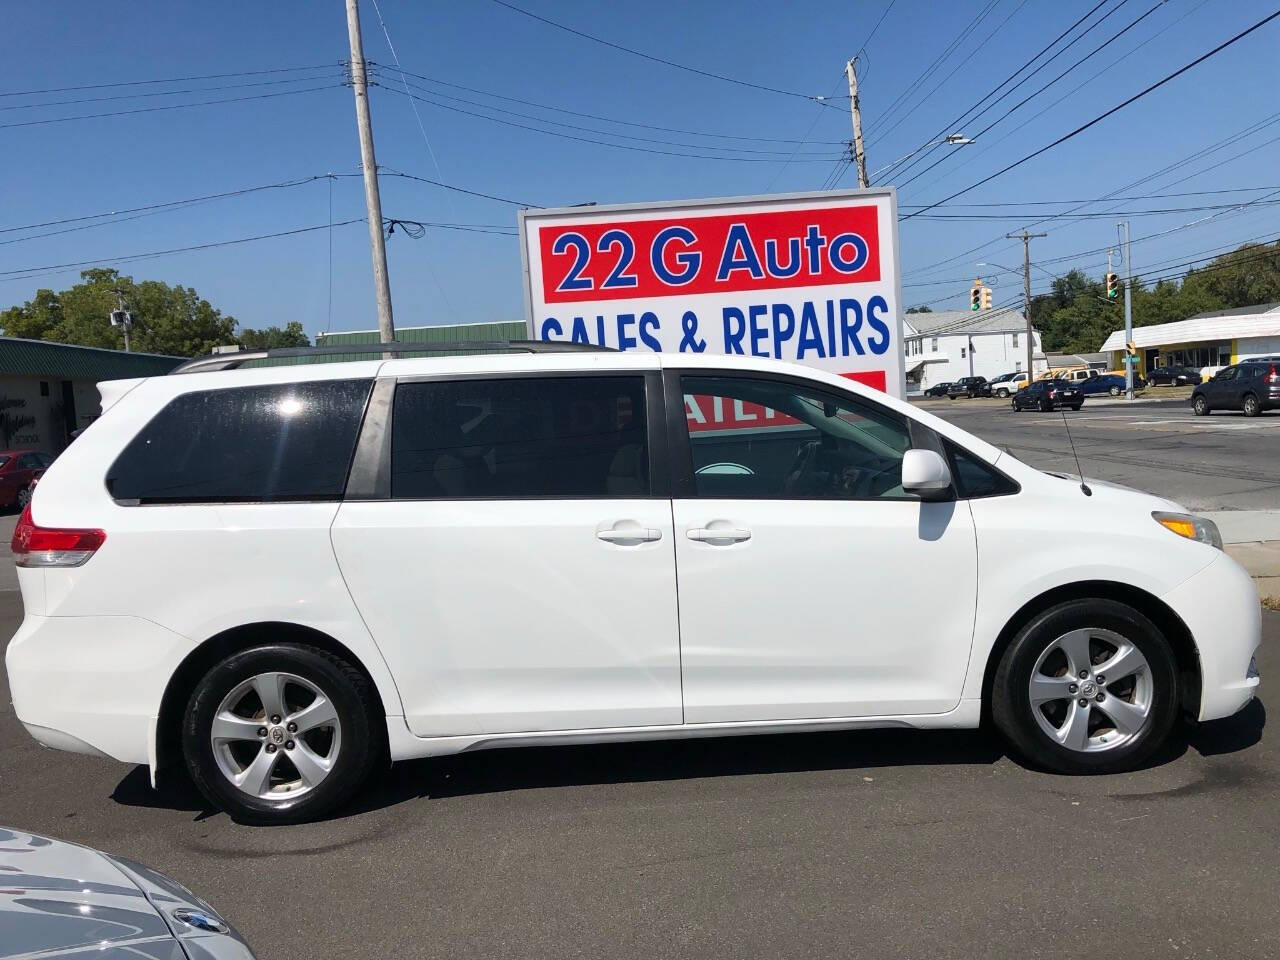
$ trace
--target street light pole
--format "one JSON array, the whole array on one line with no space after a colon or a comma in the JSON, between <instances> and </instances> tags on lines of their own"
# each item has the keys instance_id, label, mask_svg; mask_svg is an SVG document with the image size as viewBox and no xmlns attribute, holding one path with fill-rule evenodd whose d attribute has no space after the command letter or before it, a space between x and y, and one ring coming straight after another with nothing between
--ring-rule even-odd
<instances>
[{"instance_id":1,"label":"street light pole","mask_svg":"<svg viewBox=\"0 0 1280 960\"><path fill-rule=\"evenodd\" d=\"M1134 400L1134 370L1136 353L1131 360L1127 350L1128 345L1132 340L1133 333L1132 328L1131 297L1132 277L1129 220L1122 223L1124 238L1124 257L1126 274L1124 296L1126 361L1125 382L1126 398L1130 401Z\"/></svg>"}]
</instances>

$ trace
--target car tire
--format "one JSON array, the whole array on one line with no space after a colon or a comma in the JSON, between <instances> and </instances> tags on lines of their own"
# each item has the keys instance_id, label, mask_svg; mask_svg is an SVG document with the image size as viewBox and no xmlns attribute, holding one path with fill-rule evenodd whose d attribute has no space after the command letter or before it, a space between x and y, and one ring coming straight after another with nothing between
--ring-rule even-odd
<instances>
[{"instance_id":1,"label":"car tire","mask_svg":"<svg viewBox=\"0 0 1280 960\"><path fill-rule=\"evenodd\" d=\"M1113 397L1117 397L1122 393L1121 389L1117 386L1113 386L1109 388L1109 394Z\"/></svg>"},{"instance_id":2,"label":"car tire","mask_svg":"<svg viewBox=\"0 0 1280 960\"><path fill-rule=\"evenodd\" d=\"M1078 403L1071 405L1071 409L1078 412L1082 409L1083 403Z\"/></svg>"},{"instance_id":3,"label":"car tire","mask_svg":"<svg viewBox=\"0 0 1280 960\"><path fill-rule=\"evenodd\" d=\"M1016 398L1011 401L1011 407L1014 412L1021 412L1021 408Z\"/></svg>"},{"instance_id":4,"label":"car tire","mask_svg":"<svg viewBox=\"0 0 1280 960\"><path fill-rule=\"evenodd\" d=\"M212 667L198 683L188 702L182 729L183 751L192 780L208 800L240 821L265 824L297 823L322 817L347 801L366 780L381 753L381 737L375 733L376 714L369 681L347 661L315 647L294 642L258 646L232 654ZM280 713L270 714L266 697L278 697ZM308 721L325 720L331 713L333 721L306 728ZM232 779L238 775L257 784L243 785ZM215 741L218 732L230 735Z\"/></svg>"},{"instance_id":5,"label":"car tire","mask_svg":"<svg viewBox=\"0 0 1280 960\"><path fill-rule=\"evenodd\" d=\"M1062 773L1111 773L1132 769L1147 760L1166 740L1178 716L1177 668L1171 647L1155 625L1136 609L1112 600L1080 599L1059 604L1039 614L1019 630L1002 657L993 681L991 707L993 722L1019 755L1037 766ZM1109 663L1120 673L1105 676Z\"/></svg>"},{"instance_id":6,"label":"car tire","mask_svg":"<svg viewBox=\"0 0 1280 960\"><path fill-rule=\"evenodd\" d=\"M997 391L996 396L1002 399L1009 397L1009 391L1002 389Z\"/></svg>"},{"instance_id":7,"label":"car tire","mask_svg":"<svg viewBox=\"0 0 1280 960\"><path fill-rule=\"evenodd\" d=\"M15 496L14 506L20 511L26 508L31 500L33 492L30 486L26 486L19 489Z\"/></svg>"},{"instance_id":8,"label":"car tire","mask_svg":"<svg viewBox=\"0 0 1280 960\"><path fill-rule=\"evenodd\" d=\"M1195 395L1192 402L1193 411L1196 416L1205 416L1209 415L1211 411L1206 398L1204 395Z\"/></svg>"},{"instance_id":9,"label":"car tire","mask_svg":"<svg viewBox=\"0 0 1280 960\"><path fill-rule=\"evenodd\" d=\"M1250 392L1243 397L1243 412L1246 417L1257 417L1261 412L1261 405L1257 397Z\"/></svg>"}]
</instances>

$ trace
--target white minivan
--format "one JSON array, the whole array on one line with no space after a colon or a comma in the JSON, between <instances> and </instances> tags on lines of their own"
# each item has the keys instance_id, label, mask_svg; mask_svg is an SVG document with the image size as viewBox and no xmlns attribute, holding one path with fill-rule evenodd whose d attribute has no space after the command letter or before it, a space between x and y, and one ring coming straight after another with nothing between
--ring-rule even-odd
<instances>
[{"instance_id":1,"label":"white minivan","mask_svg":"<svg viewBox=\"0 0 1280 960\"><path fill-rule=\"evenodd\" d=\"M1046 770L1116 772L1143 762L1169 736L1180 713L1206 721L1236 713L1255 695L1261 612L1252 580L1223 550L1214 524L1147 493L1040 472L945 421L841 377L754 357L592 352L567 345L508 343L483 354L243 367L256 353L193 360L171 376L103 384L103 415L47 470L13 537L26 618L6 651L15 714L40 743L167 771L185 769L211 802L245 820L284 823L318 816L347 800L379 763L496 747L878 727L969 728L989 718L1022 757Z\"/></svg>"}]
</instances>

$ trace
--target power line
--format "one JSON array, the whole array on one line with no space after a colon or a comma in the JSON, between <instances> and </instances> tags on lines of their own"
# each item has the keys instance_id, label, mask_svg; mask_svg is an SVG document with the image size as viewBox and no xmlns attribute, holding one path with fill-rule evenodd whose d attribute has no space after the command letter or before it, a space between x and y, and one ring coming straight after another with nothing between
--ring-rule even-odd
<instances>
[{"instance_id":1,"label":"power line","mask_svg":"<svg viewBox=\"0 0 1280 960\"><path fill-rule=\"evenodd\" d=\"M1162 7L1167 0L1158 0L1155 4L1051 80L1015 104L972 137L977 140L1031 100L1047 90L1108 46L1118 40L1135 27ZM902 182L899 186L904 187L955 155L956 151L947 151L932 164ZM1110 12L1117 12L1119 6Z\"/></svg>"},{"instance_id":2,"label":"power line","mask_svg":"<svg viewBox=\"0 0 1280 960\"><path fill-rule=\"evenodd\" d=\"M262 191L295 187L320 180L359 176L359 174L326 174L304 177L267 184L257 185L224 192L115 210L102 213L47 221L38 223L0 228L0 234L47 227L78 223L126 214L160 212L196 204L246 195ZM35 238L24 236L23 240Z\"/></svg>"},{"instance_id":3,"label":"power line","mask_svg":"<svg viewBox=\"0 0 1280 960\"><path fill-rule=\"evenodd\" d=\"M1280 16L1280 9L1230 38L1216 47L1122 102L1052 142L1040 148L984 178L902 219L909 219L923 212L971 191L991 181L1030 160L1071 139L1212 57Z\"/></svg>"},{"instance_id":4,"label":"power line","mask_svg":"<svg viewBox=\"0 0 1280 960\"><path fill-rule=\"evenodd\" d=\"M1198 4L1133 47L1105 66L1094 72L1085 80L1073 86L1071 90L1015 125L1008 131L976 151L966 151L967 159L957 162L957 168L966 166L1004 141L1032 121L1040 117L1090 84L1103 74L1129 59L1139 50L1143 48L1186 19L1210 1L1201 0ZM917 189L926 189L943 178L939 177Z\"/></svg>"},{"instance_id":5,"label":"power line","mask_svg":"<svg viewBox=\"0 0 1280 960\"><path fill-rule=\"evenodd\" d=\"M613 142L569 134L495 117L432 100L410 92L409 96L439 108L505 125L574 141L582 142L651 154L697 159L740 162L773 163L778 158L721 156L674 151ZM793 162L828 162L830 157L813 159L799 158ZM379 83L373 85L385 89L390 89ZM699 149L727 149L708 147ZM553 123L542 119L543 123Z\"/></svg>"},{"instance_id":6,"label":"power line","mask_svg":"<svg viewBox=\"0 0 1280 960\"><path fill-rule=\"evenodd\" d=\"M43 273L64 271L97 264L133 262L175 254L213 249L270 239L292 236L364 222L366 218L360 217L289 230L213 242L126 255L102 257L86 260L0 271L0 281L9 280L30 279ZM458 231L516 236L514 229L497 225L471 224L424 221L411 221L394 218L384 218L384 223L410 223L426 227Z\"/></svg>"},{"instance_id":7,"label":"power line","mask_svg":"<svg viewBox=\"0 0 1280 960\"><path fill-rule=\"evenodd\" d=\"M683 64L610 41L559 22L539 15L503 0L491 0L496 4L526 17L579 37L637 57L697 75L770 93L802 99L821 101L825 98L800 93L736 78Z\"/></svg>"},{"instance_id":8,"label":"power line","mask_svg":"<svg viewBox=\"0 0 1280 960\"><path fill-rule=\"evenodd\" d=\"M1280 121L1280 112L1251 124L1241 130L1191 153L1153 172L1128 183L1097 200L1082 201L1071 210L1058 212L1034 221L1026 226L1031 227L1047 223L1088 205L1113 199L1124 190L1129 190L1158 178L1171 171L1184 169L1187 164L1216 152ZM1003 235L983 242L958 254L919 268L916 273L927 273L964 259L989 247L1004 239ZM1276 141L1265 142L1217 163L1218 167ZM1173 181L1170 186L1191 178L1206 170L1199 170ZM926 209L928 205L921 205L920 210Z\"/></svg>"},{"instance_id":9,"label":"power line","mask_svg":"<svg viewBox=\"0 0 1280 960\"><path fill-rule=\"evenodd\" d=\"M386 167L379 166L380 175L398 177L428 184L468 195L527 208L541 208L541 205L468 189Z\"/></svg>"},{"instance_id":10,"label":"power line","mask_svg":"<svg viewBox=\"0 0 1280 960\"><path fill-rule=\"evenodd\" d=\"M427 89L416 84L410 84L402 79L408 96L412 97L409 87L423 94L422 102L449 109L449 105L428 98L435 97L537 122L574 130L640 142L702 150L743 153L765 154L781 158L788 155L788 151L684 142L621 133L549 119ZM375 81L375 85L393 92L399 92L384 84ZM802 141L790 153L794 155ZM828 158L831 154L822 154Z\"/></svg>"},{"instance_id":11,"label":"power line","mask_svg":"<svg viewBox=\"0 0 1280 960\"><path fill-rule=\"evenodd\" d=\"M863 51L871 42L878 31L881 25L895 4L897 0L890 0L873 27L870 33L860 46L858 51Z\"/></svg>"},{"instance_id":12,"label":"power line","mask_svg":"<svg viewBox=\"0 0 1280 960\"><path fill-rule=\"evenodd\" d=\"M198 75L160 79L150 79L70 86L20 91L0 92L0 97L26 96L94 89L117 88L127 86L146 85L263 75L281 73L310 71L329 68L333 66L345 66L344 62L340 61L336 63L329 63L306 66L267 69L216 74Z\"/></svg>"},{"instance_id":13,"label":"power line","mask_svg":"<svg viewBox=\"0 0 1280 960\"><path fill-rule=\"evenodd\" d=\"M0 124L0 129L50 124L81 120L114 117L180 109L191 107L240 102L280 97L331 89L340 88L343 84L330 83L318 86L238 97L207 100L188 103L164 105L109 112Z\"/></svg>"},{"instance_id":14,"label":"power line","mask_svg":"<svg viewBox=\"0 0 1280 960\"><path fill-rule=\"evenodd\" d=\"M369 61L369 65L382 69L390 70L426 83L463 91L507 102L515 103L561 114L655 131L718 139L738 140L759 143L795 144L806 142L801 140L750 135L732 135L643 123L625 119L569 109L442 80L399 68L393 68ZM843 145L844 141L809 141L817 144L834 145ZM414 86L422 92L437 96L446 96L438 92ZM839 99L833 96L828 99Z\"/></svg>"},{"instance_id":15,"label":"power line","mask_svg":"<svg viewBox=\"0 0 1280 960\"><path fill-rule=\"evenodd\" d=\"M33 275L49 271L57 271L103 263L123 263L180 253L211 249L274 238L290 236L362 222L365 218L356 218L347 220L229 240L112 257L104 257L72 262L0 271L0 278L11 279L28 279Z\"/></svg>"},{"instance_id":16,"label":"power line","mask_svg":"<svg viewBox=\"0 0 1280 960\"><path fill-rule=\"evenodd\" d=\"M8 105L0 106L0 111L28 110L50 107L102 102L206 93L228 90L302 83L323 79L319 76L312 76L203 87L140 93L117 94L103 97L95 97ZM333 78L345 77L345 72L334 72Z\"/></svg>"},{"instance_id":17,"label":"power line","mask_svg":"<svg viewBox=\"0 0 1280 960\"><path fill-rule=\"evenodd\" d=\"M990 0L969 22L965 27L958 31L953 39L922 73L900 94L890 104L880 116L867 127L866 135L869 139L900 105L904 105L910 97L954 52L968 35L994 8L1000 0Z\"/></svg>"},{"instance_id":18,"label":"power line","mask_svg":"<svg viewBox=\"0 0 1280 960\"><path fill-rule=\"evenodd\" d=\"M1098 0L1098 3L1063 31L998 85L935 134L926 140L926 144L941 137L948 132L956 129L968 119L975 119L1002 99L1011 93L1062 54L1087 34L1088 28L1051 57L1043 62L979 112L973 113L1015 79L1106 4L1109 0ZM916 163L923 162L936 149L936 144L899 171L899 176L906 174ZM1098 23L1115 13L1126 0L1120 0L1119 4L1101 18Z\"/></svg>"}]
</instances>

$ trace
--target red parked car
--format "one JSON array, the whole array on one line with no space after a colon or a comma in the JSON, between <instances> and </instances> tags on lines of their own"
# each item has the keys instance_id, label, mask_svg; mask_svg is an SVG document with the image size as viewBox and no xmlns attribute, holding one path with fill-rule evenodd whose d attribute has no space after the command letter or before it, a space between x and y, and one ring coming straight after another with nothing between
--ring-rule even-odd
<instances>
[{"instance_id":1,"label":"red parked car","mask_svg":"<svg viewBox=\"0 0 1280 960\"><path fill-rule=\"evenodd\" d=\"M32 489L38 479L53 461L53 457L44 453L28 450L2 450L0 454L0 506L24 508L30 500Z\"/></svg>"}]
</instances>

